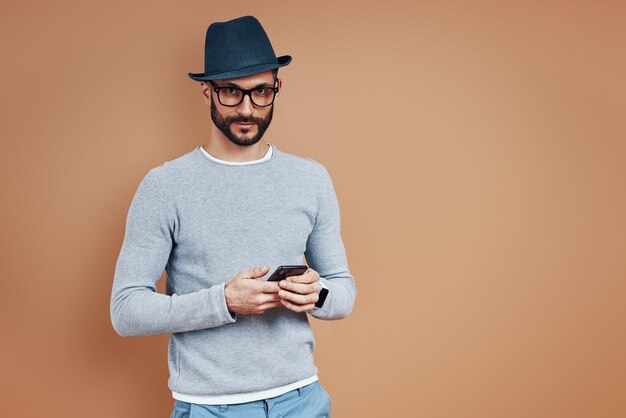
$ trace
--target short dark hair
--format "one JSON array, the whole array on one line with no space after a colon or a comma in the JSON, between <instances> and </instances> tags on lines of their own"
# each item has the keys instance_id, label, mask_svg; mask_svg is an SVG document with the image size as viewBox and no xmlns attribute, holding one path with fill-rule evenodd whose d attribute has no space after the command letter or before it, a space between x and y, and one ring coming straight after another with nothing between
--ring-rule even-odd
<instances>
[{"instance_id":1,"label":"short dark hair","mask_svg":"<svg viewBox=\"0 0 626 418\"><path fill-rule=\"evenodd\" d=\"M275 79L277 76L278 72L278 68L276 68L272 70L273 76Z\"/></svg>"}]
</instances>

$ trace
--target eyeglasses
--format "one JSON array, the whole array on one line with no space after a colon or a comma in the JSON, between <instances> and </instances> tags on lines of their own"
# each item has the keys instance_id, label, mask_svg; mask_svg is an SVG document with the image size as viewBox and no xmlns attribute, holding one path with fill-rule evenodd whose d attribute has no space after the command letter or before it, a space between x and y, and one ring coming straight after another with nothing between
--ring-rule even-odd
<instances>
[{"instance_id":1,"label":"eyeglasses","mask_svg":"<svg viewBox=\"0 0 626 418\"><path fill-rule=\"evenodd\" d=\"M270 87L262 86L251 89L242 89L238 87L232 86L216 87L210 80L209 83L213 86L213 90L217 93L219 103L223 105L223 106L232 107L239 105L247 94L250 98L251 102L256 106L263 107L269 106L274 102L275 94L279 91L279 87ZM276 77L274 84L279 80Z\"/></svg>"}]
</instances>

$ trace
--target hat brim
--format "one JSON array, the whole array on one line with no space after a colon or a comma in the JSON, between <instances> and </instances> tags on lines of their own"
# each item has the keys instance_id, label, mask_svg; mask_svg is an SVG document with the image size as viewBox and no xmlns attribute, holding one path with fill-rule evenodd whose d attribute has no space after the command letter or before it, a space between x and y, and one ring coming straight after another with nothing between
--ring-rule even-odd
<instances>
[{"instance_id":1,"label":"hat brim","mask_svg":"<svg viewBox=\"0 0 626 418\"><path fill-rule=\"evenodd\" d=\"M198 81L204 81L224 79L242 77L267 71L288 65L292 61L292 57L289 55L285 55L277 58L278 63L258 64L224 72L214 74L194 73L188 73L188 76L192 79Z\"/></svg>"}]
</instances>

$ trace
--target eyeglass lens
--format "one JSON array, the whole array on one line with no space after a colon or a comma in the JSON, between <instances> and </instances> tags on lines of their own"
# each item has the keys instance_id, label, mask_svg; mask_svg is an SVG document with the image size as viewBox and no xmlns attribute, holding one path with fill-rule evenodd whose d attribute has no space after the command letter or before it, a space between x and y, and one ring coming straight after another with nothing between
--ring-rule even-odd
<instances>
[{"instance_id":1,"label":"eyeglass lens","mask_svg":"<svg viewBox=\"0 0 626 418\"><path fill-rule=\"evenodd\" d=\"M227 86L229 87L221 87L218 92L218 99L222 105L231 106L237 106L243 99L244 93L241 88ZM258 106L268 106L273 102L275 93L272 87L259 87L250 91L250 97L253 103Z\"/></svg>"}]
</instances>

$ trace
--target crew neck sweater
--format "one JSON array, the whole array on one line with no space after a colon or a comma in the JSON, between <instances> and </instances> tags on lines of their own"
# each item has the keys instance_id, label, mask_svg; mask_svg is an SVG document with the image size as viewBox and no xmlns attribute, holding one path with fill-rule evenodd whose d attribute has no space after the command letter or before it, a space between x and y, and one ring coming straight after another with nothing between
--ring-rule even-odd
<instances>
[{"instance_id":1,"label":"crew neck sweater","mask_svg":"<svg viewBox=\"0 0 626 418\"><path fill-rule=\"evenodd\" d=\"M315 380L318 372L313 356L315 342L308 316L326 320L342 319L351 313L356 295L355 280L349 271L340 231L339 205L329 173L323 165L312 159L285 153L272 144L263 158L251 162L235 163L217 159L200 147L148 171L141 181L129 207L124 238L116 266L111 297L111 318L114 329L123 336L171 334L168 347L169 387L175 398L229 400L272 394ZM258 280L264 280L281 264L301 264L305 262L320 274L320 280L330 291L323 308L307 313L297 313L283 307L271 309L260 315L241 315L228 312L224 292L224 283L242 269L268 264L271 272ZM166 294L156 293L156 284L164 269L166 273Z\"/></svg>"},{"instance_id":2,"label":"crew neck sweater","mask_svg":"<svg viewBox=\"0 0 626 418\"><path fill-rule=\"evenodd\" d=\"M179 400L192 403L208 405L237 404L275 397L290 391L307 385L318 380L318 374L292 383L267 390L252 392L223 395L189 395L176 392L172 392L173 398ZM245 165L256 164L265 161L271 157L272 153L272 145L268 143L268 150L262 158L256 160L241 162L235 162L223 160L213 156L202 147L199 148L206 157L218 163L226 165Z\"/></svg>"}]
</instances>

